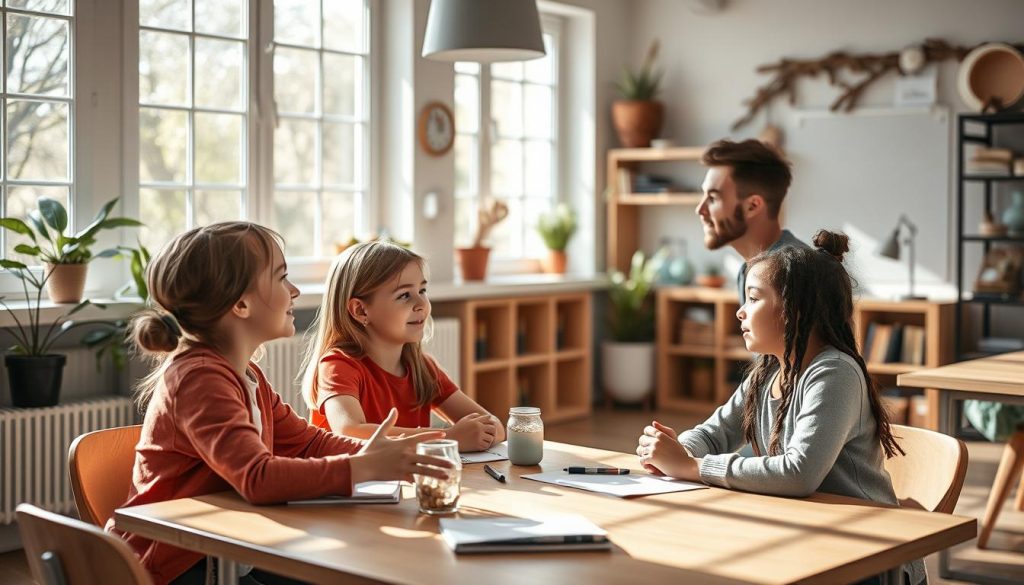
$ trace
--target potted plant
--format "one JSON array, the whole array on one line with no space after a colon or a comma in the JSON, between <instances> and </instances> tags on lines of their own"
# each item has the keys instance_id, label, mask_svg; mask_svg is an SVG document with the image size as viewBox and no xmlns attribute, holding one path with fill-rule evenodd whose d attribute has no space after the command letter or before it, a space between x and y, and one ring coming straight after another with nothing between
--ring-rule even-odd
<instances>
[{"instance_id":1,"label":"potted plant","mask_svg":"<svg viewBox=\"0 0 1024 585\"><path fill-rule=\"evenodd\" d=\"M0 297L0 306L10 314L16 325L9 330L16 342L4 359L6 366L12 402L16 407L40 407L57 405L66 355L51 353L53 344L77 324L67 318L91 304L88 300L82 301L47 325L40 321L42 291L52 274L47 272L41 278L21 262L3 259L0 266L21 280L24 292L27 316L27 323L18 318L20 310L11 308L6 302L4 297Z\"/></svg>"},{"instance_id":2,"label":"potted plant","mask_svg":"<svg viewBox=\"0 0 1024 585\"><path fill-rule=\"evenodd\" d=\"M95 236L100 230L143 225L138 220L121 217L108 217L117 202L118 197L105 204L90 224L75 235L64 235L68 225L68 215L61 202L48 198L41 198L38 202L38 208L28 214L28 223L13 217L0 218L0 227L30 238L31 244L22 243L15 246L14 251L25 256L37 258L45 264L45 278L40 282L45 282L50 300L55 303L77 303L83 296L88 263L95 258L116 256L118 249L109 249L93 255L90 248L96 241Z\"/></svg>"},{"instance_id":3,"label":"potted plant","mask_svg":"<svg viewBox=\"0 0 1024 585\"><path fill-rule=\"evenodd\" d=\"M662 73L653 69L660 43L656 40L651 43L642 66L638 71L624 70L622 79L615 84L622 98L613 102L612 111L613 122L621 143L626 147L649 147L652 139L659 134L663 120L663 104L655 99L660 89Z\"/></svg>"},{"instance_id":4,"label":"potted plant","mask_svg":"<svg viewBox=\"0 0 1024 585\"><path fill-rule=\"evenodd\" d=\"M696 277L696 284L699 286L713 288L721 288L725 282L725 278L722 276L720 267L716 264L708 264L705 268L705 273Z\"/></svg>"},{"instance_id":5,"label":"potted plant","mask_svg":"<svg viewBox=\"0 0 1024 585\"><path fill-rule=\"evenodd\" d=\"M664 260L665 253L662 249L647 260L641 250L634 253L628 278L619 271L613 271L610 276L609 298L612 309L609 320L611 339L602 344L602 367L604 387L612 399L618 402L633 403L645 400L653 389L655 348L654 339L655 325L651 294L656 276Z\"/></svg>"},{"instance_id":6,"label":"potted plant","mask_svg":"<svg viewBox=\"0 0 1024 585\"><path fill-rule=\"evenodd\" d=\"M508 216L508 207L503 201L496 199L489 199L482 202L478 210L478 221L476 234L472 246L465 248L456 249L463 279L467 281L481 280L485 279L490 248L484 246L484 242L494 227Z\"/></svg>"},{"instance_id":7,"label":"potted plant","mask_svg":"<svg viewBox=\"0 0 1024 585\"><path fill-rule=\"evenodd\" d=\"M97 323L97 328L83 336L81 344L95 351L97 370L101 367L103 358L108 355L117 371L123 370L127 363L127 332L130 316L127 318ZM146 282L145 270L151 258L149 251L140 243L138 248L119 247L119 256L128 258L130 262L131 282L126 284L115 293L115 298L137 298L141 308L148 303L148 288Z\"/></svg>"},{"instance_id":8,"label":"potted plant","mask_svg":"<svg viewBox=\"0 0 1024 585\"><path fill-rule=\"evenodd\" d=\"M565 251L569 241L577 229L577 218L575 212L566 203L560 203L554 210L549 213L541 215L538 222L537 229L549 251L547 258L542 260L542 267L545 273L562 274L566 273L567 259Z\"/></svg>"}]
</instances>

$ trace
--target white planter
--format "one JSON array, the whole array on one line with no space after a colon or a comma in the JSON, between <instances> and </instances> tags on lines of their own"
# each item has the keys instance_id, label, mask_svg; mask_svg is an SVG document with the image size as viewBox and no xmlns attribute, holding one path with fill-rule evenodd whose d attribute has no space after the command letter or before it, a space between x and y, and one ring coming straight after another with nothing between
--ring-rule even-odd
<instances>
[{"instance_id":1,"label":"white planter","mask_svg":"<svg viewBox=\"0 0 1024 585\"><path fill-rule=\"evenodd\" d=\"M654 388L654 370L655 346L653 342L635 343L603 342L602 347L602 369L604 389L613 400L622 403L637 403L645 400Z\"/></svg>"}]
</instances>

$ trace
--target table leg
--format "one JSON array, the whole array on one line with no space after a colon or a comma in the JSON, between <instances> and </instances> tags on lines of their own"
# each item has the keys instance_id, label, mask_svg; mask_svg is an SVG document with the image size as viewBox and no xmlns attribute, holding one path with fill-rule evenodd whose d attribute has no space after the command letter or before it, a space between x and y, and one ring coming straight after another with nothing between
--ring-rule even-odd
<instances>
[{"instance_id":1,"label":"table leg","mask_svg":"<svg viewBox=\"0 0 1024 585\"><path fill-rule=\"evenodd\" d=\"M952 393L947 391L939 391L939 431L950 436L955 436L957 422L954 418L958 418ZM939 572L940 578L947 579L951 578L950 557L950 552L948 548L939 551Z\"/></svg>"},{"instance_id":2,"label":"table leg","mask_svg":"<svg viewBox=\"0 0 1024 585\"><path fill-rule=\"evenodd\" d=\"M238 585L238 566L235 562L223 557L218 557L218 572L217 577L218 585Z\"/></svg>"}]
</instances>

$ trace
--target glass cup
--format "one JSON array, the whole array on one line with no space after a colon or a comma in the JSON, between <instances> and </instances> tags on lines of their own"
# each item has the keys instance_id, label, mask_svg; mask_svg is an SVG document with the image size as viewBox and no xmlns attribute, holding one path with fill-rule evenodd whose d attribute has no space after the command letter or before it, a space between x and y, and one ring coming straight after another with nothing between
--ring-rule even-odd
<instances>
[{"instance_id":1,"label":"glass cup","mask_svg":"<svg viewBox=\"0 0 1024 585\"><path fill-rule=\"evenodd\" d=\"M457 511L461 490L461 458L459 454L457 441L448 439L442 439L422 442L417 445L417 454L437 457L446 459L452 462L454 467L448 470L448 478L437 478L423 475L415 474L416 493L420 512L428 514L449 514Z\"/></svg>"}]
</instances>

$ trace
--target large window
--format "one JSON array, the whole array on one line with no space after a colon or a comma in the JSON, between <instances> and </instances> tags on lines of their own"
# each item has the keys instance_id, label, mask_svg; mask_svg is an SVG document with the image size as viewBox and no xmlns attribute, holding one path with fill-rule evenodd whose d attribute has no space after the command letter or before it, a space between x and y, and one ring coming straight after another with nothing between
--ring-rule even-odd
<instances>
[{"instance_id":1,"label":"large window","mask_svg":"<svg viewBox=\"0 0 1024 585\"><path fill-rule=\"evenodd\" d=\"M156 249L181 230L225 219L248 219L268 225L284 235L289 257L333 256L335 243L361 231L362 208L367 189L368 114L367 91L369 14L366 0L278 0L258 4L242 0L139 0L139 206L143 241ZM269 21L273 26L264 38L252 23ZM255 161L263 161L269 170L248 171ZM250 76L250 71L267 71L267 75ZM267 11L251 16L249 8Z\"/></svg>"},{"instance_id":2,"label":"large window","mask_svg":"<svg viewBox=\"0 0 1024 585\"><path fill-rule=\"evenodd\" d=\"M7 0L0 5L5 33L5 45L2 88L3 116L2 128L3 144L0 177L3 193L1 215L24 218L34 209L39 198L48 197L60 201L67 207L73 205L74 165L72 152L74 96L72 36L74 9L73 0ZM12 252L18 240L3 229L4 255L24 260Z\"/></svg>"},{"instance_id":3,"label":"large window","mask_svg":"<svg viewBox=\"0 0 1024 585\"><path fill-rule=\"evenodd\" d=\"M509 207L509 217L494 229L491 243L498 257L508 259L539 258L544 254L543 243L535 230L539 215L551 208L557 199L558 67L559 28L557 20L545 18L543 36L547 54L544 58L524 62L502 63L481 66L475 63L457 63L455 68L456 160L456 240L460 245L469 243L475 228L477 207L482 198L493 197L505 200Z\"/></svg>"}]
</instances>

